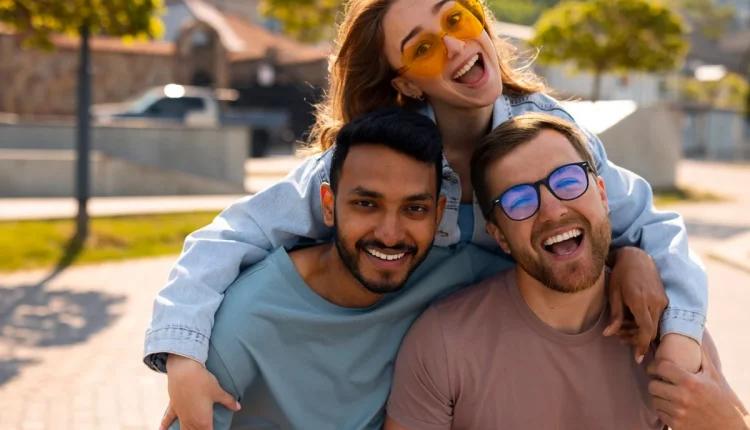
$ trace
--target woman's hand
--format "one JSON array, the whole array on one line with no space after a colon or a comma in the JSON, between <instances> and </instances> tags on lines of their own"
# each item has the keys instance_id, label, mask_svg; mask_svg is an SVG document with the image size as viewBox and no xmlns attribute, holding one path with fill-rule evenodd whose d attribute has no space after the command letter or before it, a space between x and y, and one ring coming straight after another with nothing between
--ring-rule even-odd
<instances>
[{"instance_id":1,"label":"woman's hand","mask_svg":"<svg viewBox=\"0 0 750 430\"><path fill-rule=\"evenodd\" d=\"M215 376L199 363L191 359L176 355L170 354L167 360L168 387L170 402L167 410L160 424L160 430L165 430L179 417L181 430L213 430L213 404L218 403L235 412L240 410L240 405L234 397L222 389Z\"/></svg>"},{"instance_id":2,"label":"woman's hand","mask_svg":"<svg viewBox=\"0 0 750 430\"><path fill-rule=\"evenodd\" d=\"M609 289L611 316L611 322L604 332L605 337L618 334L622 340L635 346L635 358L637 362L641 363L651 343L658 334L660 317L668 303L663 284L653 259L646 253L638 248L632 247L624 247L612 251L609 262L612 267L609 282ZM630 315L626 316L626 309L632 315L635 325L629 324Z\"/></svg>"}]
</instances>

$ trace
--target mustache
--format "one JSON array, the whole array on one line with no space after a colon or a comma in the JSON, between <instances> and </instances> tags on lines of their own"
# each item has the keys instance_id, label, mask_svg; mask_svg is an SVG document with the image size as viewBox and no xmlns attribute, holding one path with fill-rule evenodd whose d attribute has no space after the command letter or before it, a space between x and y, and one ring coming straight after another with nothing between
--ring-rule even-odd
<instances>
[{"instance_id":1,"label":"mustache","mask_svg":"<svg viewBox=\"0 0 750 430\"><path fill-rule=\"evenodd\" d=\"M385 250L390 250L398 252L402 252L416 254L418 250L416 246L408 244L404 242L400 242L392 246L387 246L383 243L377 240L369 239L363 239L358 241L357 241L355 246L359 249L370 248L375 248Z\"/></svg>"}]
</instances>

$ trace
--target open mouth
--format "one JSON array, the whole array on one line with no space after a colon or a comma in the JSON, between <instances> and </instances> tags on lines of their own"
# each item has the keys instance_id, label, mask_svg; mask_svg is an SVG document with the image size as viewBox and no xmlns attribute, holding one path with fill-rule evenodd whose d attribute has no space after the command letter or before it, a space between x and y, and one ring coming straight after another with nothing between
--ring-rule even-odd
<instances>
[{"instance_id":1,"label":"open mouth","mask_svg":"<svg viewBox=\"0 0 750 430\"><path fill-rule=\"evenodd\" d=\"M476 83L484 77L485 71L483 58L481 54L475 54L467 60L458 70L456 70L452 76L453 80L459 83L468 85Z\"/></svg>"},{"instance_id":2,"label":"open mouth","mask_svg":"<svg viewBox=\"0 0 750 430\"><path fill-rule=\"evenodd\" d=\"M556 256L567 256L579 249L584 237L584 230L577 228L572 228L572 229L546 239L542 242L543 248L547 252Z\"/></svg>"}]
</instances>

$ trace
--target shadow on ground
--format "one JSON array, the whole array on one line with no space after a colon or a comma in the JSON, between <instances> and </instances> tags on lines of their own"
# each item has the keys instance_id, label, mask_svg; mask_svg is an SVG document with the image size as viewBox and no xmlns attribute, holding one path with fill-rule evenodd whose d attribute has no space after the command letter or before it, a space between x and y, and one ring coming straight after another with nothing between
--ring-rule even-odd
<instances>
[{"instance_id":1,"label":"shadow on ground","mask_svg":"<svg viewBox=\"0 0 750 430\"><path fill-rule=\"evenodd\" d=\"M125 296L115 296L93 291L47 290L47 284L61 273L76 258L77 250L71 253L69 251L54 271L36 284L15 286L0 286L0 386L17 376L23 366L36 363L34 359L16 356L16 349L62 346L84 342L91 336L111 324L119 315L113 308L125 301Z\"/></svg>"},{"instance_id":2,"label":"shadow on ground","mask_svg":"<svg viewBox=\"0 0 750 430\"><path fill-rule=\"evenodd\" d=\"M719 224L689 221L686 221L686 228L688 233L688 237L699 237L717 239L727 239L731 237L745 232L750 231L750 225L744 226L731 226Z\"/></svg>"}]
</instances>

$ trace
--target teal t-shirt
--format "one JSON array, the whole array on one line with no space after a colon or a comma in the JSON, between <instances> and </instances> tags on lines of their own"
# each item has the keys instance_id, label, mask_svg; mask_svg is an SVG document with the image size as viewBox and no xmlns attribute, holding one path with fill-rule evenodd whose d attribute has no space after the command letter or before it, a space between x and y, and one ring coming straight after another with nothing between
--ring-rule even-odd
<instances>
[{"instance_id":1,"label":"teal t-shirt","mask_svg":"<svg viewBox=\"0 0 750 430\"><path fill-rule=\"evenodd\" d=\"M232 428L251 429L381 429L384 419L384 408L390 389L394 361L401 342L412 323L434 300L510 267L508 260L470 244L460 244L449 248L435 246L401 291L387 295L381 301L366 309L343 308L329 302L316 294L305 284L285 250L279 249L241 275L228 290L217 314L210 341L207 367L217 378L221 386L240 401L243 409L235 415ZM230 429L234 414L217 403L214 408L214 430Z\"/></svg>"}]
</instances>

